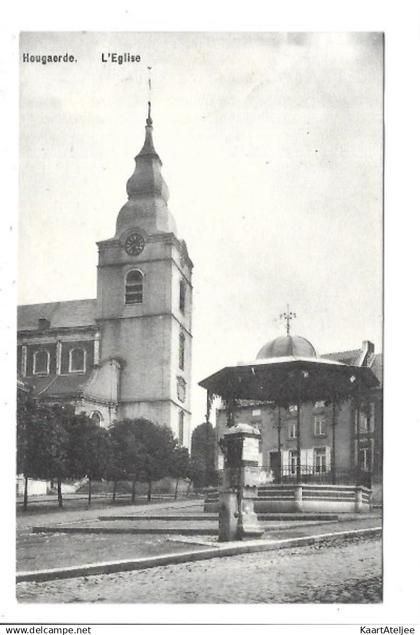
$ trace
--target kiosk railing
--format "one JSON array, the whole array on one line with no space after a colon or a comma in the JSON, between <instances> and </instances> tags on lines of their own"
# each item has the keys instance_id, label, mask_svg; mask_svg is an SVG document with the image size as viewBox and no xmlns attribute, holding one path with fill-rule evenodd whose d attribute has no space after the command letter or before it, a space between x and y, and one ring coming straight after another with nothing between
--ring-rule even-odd
<instances>
[{"instance_id":1,"label":"kiosk railing","mask_svg":"<svg viewBox=\"0 0 420 635\"><path fill-rule=\"evenodd\" d=\"M298 482L303 483L333 484L340 485L361 485L370 489L372 481L372 474L368 471L356 468L344 470L333 470L327 466L306 465L302 464L300 467L300 475L296 466L287 465L282 466L280 470L269 466L248 466L247 470L252 473L252 479L256 485L285 484ZM229 468L230 474L230 478L239 484L240 472L240 468ZM218 470L218 477L219 484L223 484L226 475L224 470Z\"/></svg>"}]
</instances>

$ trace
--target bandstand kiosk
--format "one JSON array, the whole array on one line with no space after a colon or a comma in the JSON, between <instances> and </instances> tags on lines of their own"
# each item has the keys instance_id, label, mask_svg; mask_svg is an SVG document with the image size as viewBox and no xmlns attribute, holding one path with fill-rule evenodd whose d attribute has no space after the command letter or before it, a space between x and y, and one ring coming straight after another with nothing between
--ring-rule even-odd
<instances>
[{"instance_id":1,"label":"bandstand kiosk","mask_svg":"<svg viewBox=\"0 0 420 635\"><path fill-rule=\"evenodd\" d=\"M307 357L295 355L288 355L281 357L261 358L249 363L239 363L235 366L225 367L201 381L199 385L207 390L207 412L206 417L208 421L214 397L220 397L226 405L228 429L222 441L224 452L224 468L223 483L219 491L219 540L241 539L251 536L261 535L254 510L258 479L258 463L255 453L255 441L251 444L251 439L256 439L258 444L259 430L237 421L238 402L249 400L276 404L280 419L280 409L297 405L297 441L296 498L295 511L322 510L322 501L312 494L307 504L302 499L302 486L304 482L301 473L300 448L301 405L307 402L325 400L332 404L333 421L332 428L334 434L337 407L342 400L353 398L356 409L356 416L360 417L360 408L365 394L379 383L370 367L349 365L315 356ZM363 511L369 509L368 498L363 498L363 492L358 483L354 483L355 504L349 507L336 505L337 510L330 506L329 510ZM332 488L340 488L334 481L334 466L332 466L333 474Z\"/></svg>"}]
</instances>

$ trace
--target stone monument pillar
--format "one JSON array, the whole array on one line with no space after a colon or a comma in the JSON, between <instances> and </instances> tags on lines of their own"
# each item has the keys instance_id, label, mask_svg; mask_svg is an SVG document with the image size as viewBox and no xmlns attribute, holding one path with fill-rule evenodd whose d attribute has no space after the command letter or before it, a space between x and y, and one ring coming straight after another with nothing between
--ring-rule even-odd
<instances>
[{"instance_id":1,"label":"stone monument pillar","mask_svg":"<svg viewBox=\"0 0 420 635\"><path fill-rule=\"evenodd\" d=\"M261 435L257 429L247 424L238 423L227 430L221 442L224 455L224 464L223 483L219 491L219 541L241 540L248 537L260 537L263 533L254 510L254 501L257 496L257 488L260 473L259 460L259 442Z\"/></svg>"}]
</instances>

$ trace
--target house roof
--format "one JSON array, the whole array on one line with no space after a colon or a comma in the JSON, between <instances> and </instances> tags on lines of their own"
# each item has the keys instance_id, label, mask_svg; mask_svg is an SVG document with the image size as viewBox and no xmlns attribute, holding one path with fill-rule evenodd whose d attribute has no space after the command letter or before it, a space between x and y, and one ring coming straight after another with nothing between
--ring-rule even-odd
<instances>
[{"instance_id":1,"label":"house roof","mask_svg":"<svg viewBox=\"0 0 420 635\"><path fill-rule=\"evenodd\" d=\"M66 328L90 326L96 325L95 319L97 303L96 299L85 299L81 300L76 300L26 305L18 306L18 316L17 321L18 327L18 331L39 330L39 319L46 319L50 324L49 328Z\"/></svg>"},{"instance_id":2,"label":"house roof","mask_svg":"<svg viewBox=\"0 0 420 635\"><path fill-rule=\"evenodd\" d=\"M334 360L343 363L351 365L355 364L361 352L361 348L347 351L331 353L322 355L321 357L330 360ZM368 365L372 370L376 377L382 385L383 371L383 355L379 353L372 355Z\"/></svg>"},{"instance_id":3,"label":"house roof","mask_svg":"<svg viewBox=\"0 0 420 635\"><path fill-rule=\"evenodd\" d=\"M326 359L333 360L348 364L352 364L355 363L361 352L361 349L354 349L352 350L343 351L339 352L335 352L321 355L321 357Z\"/></svg>"}]
</instances>

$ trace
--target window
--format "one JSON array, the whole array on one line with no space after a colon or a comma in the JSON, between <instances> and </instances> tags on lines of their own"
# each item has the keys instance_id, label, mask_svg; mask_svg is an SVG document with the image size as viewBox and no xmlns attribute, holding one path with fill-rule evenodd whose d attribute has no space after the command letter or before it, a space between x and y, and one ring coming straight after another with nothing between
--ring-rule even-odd
<instances>
[{"instance_id":1,"label":"window","mask_svg":"<svg viewBox=\"0 0 420 635\"><path fill-rule=\"evenodd\" d=\"M325 401L321 400L322 401L316 401L314 405L315 410L316 409L320 409L325 407Z\"/></svg>"},{"instance_id":2,"label":"window","mask_svg":"<svg viewBox=\"0 0 420 635\"><path fill-rule=\"evenodd\" d=\"M182 402L185 402L186 396L186 381L181 377L177 377L177 395L178 399Z\"/></svg>"},{"instance_id":3,"label":"window","mask_svg":"<svg viewBox=\"0 0 420 635\"><path fill-rule=\"evenodd\" d=\"M293 422L289 422L288 427L288 438L291 439L295 439L297 436L297 425L296 421L291 421Z\"/></svg>"},{"instance_id":4,"label":"window","mask_svg":"<svg viewBox=\"0 0 420 635\"><path fill-rule=\"evenodd\" d=\"M374 401L368 404L370 405L362 404L360 408L359 421L359 433L365 433L374 432L375 422L375 406ZM354 415L354 428L357 435L357 409Z\"/></svg>"},{"instance_id":5,"label":"window","mask_svg":"<svg viewBox=\"0 0 420 635\"><path fill-rule=\"evenodd\" d=\"M296 474L297 470L298 453L297 450L290 450L289 453L289 468L290 474Z\"/></svg>"},{"instance_id":6,"label":"window","mask_svg":"<svg viewBox=\"0 0 420 635\"><path fill-rule=\"evenodd\" d=\"M280 464L279 462L280 460L280 456L278 450L273 450L275 451L270 451L269 456L269 466L272 471L277 472L279 471Z\"/></svg>"},{"instance_id":7,"label":"window","mask_svg":"<svg viewBox=\"0 0 420 635\"><path fill-rule=\"evenodd\" d=\"M179 293L179 308L182 313L184 313L185 309L186 295L186 284L184 280L180 280Z\"/></svg>"},{"instance_id":8,"label":"window","mask_svg":"<svg viewBox=\"0 0 420 635\"><path fill-rule=\"evenodd\" d=\"M92 421L93 422L97 425L101 427L103 423L103 418L102 414L98 411L94 411L91 415L90 417Z\"/></svg>"},{"instance_id":9,"label":"window","mask_svg":"<svg viewBox=\"0 0 420 635\"><path fill-rule=\"evenodd\" d=\"M184 371L185 359L185 336L183 332L181 331L179 335L179 368Z\"/></svg>"},{"instance_id":10,"label":"window","mask_svg":"<svg viewBox=\"0 0 420 635\"><path fill-rule=\"evenodd\" d=\"M252 410L252 413L251 413L253 417L261 416L261 409L256 409Z\"/></svg>"},{"instance_id":11,"label":"window","mask_svg":"<svg viewBox=\"0 0 420 635\"><path fill-rule=\"evenodd\" d=\"M326 433L325 417L321 416L315 416L314 419L314 436L324 436Z\"/></svg>"},{"instance_id":12,"label":"window","mask_svg":"<svg viewBox=\"0 0 420 635\"><path fill-rule=\"evenodd\" d=\"M70 351L69 358L69 373L78 372L85 372L86 368L86 351L81 348L75 348Z\"/></svg>"},{"instance_id":13,"label":"window","mask_svg":"<svg viewBox=\"0 0 420 635\"><path fill-rule=\"evenodd\" d=\"M376 403L372 402L370 404L370 432L373 433L375 429L375 404Z\"/></svg>"},{"instance_id":14,"label":"window","mask_svg":"<svg viewBox=\"0 0 420 635\"><path fill-rule=\"evenodd\" d=\"M314 457L315 473L325 473L327 470L327 466L326 447L320 448L314 448Z\"/></svg>"},{"instance_id":15,"label":"window","mask_svg":"<svg viewBox=\"0 0 420 635\"><path fill-rule=\"evenodd\" d=\"M360 433L367 433L368 431L368 417L366 413L366 412L361 411L360 413L360 417L359 419L360 425L359 429Z\"/></svg>"},{"instance_id":16,"label":"window","mask_svg":"<svg viewBox=\"0 0 420 635\"><path fill-rule=\"evenodd\" d=\"M143 274L138 270L132 270L127 273L126 277L125 288L125 303L130 304L143 303Z\"/></svg>"},{"instance_id":17,"label":"window","mask_svg":"<svg viewBox=\"0 0 420 635\"><path fill-rule=\"evenodd\" d=\"M291 413L296 413L297 411L297 405L295 404L288 406L288 411Z\"/></svg>"},{"instance_id":18,"label":"window","mask_svg":"<svg viewBox=\"0 0 420 635\"><path fill-rule=\"evenodd\" d=\"M23 377L25 377L27 372L27 346L22 346L21 349L21 373Z\"/></svg>"},{"instance_id":19,"label":"window","mask_svg":"<svg viewBox=\"0 0 420 635\"><path fill-rule=\"evenodd\" d=\"M258 440L259 451L260 455L262 453L263 443L263 439L262 430L263 426L261 420L255 420L250 424L260 432L260 436Z\"/></svg>"},{"instance_id":20,"label":"window","mask_svg":"<svg viewBox=\"0 0 420 635\"><path fill-rule=\"evenodd\" d=\"M368 471L369 472L373 470L374 460L374 440L370 438L370 442L369 446L359 448L359 468L364 471Z\"/></svg>"},{"instance_id":21,"label":"window","mask_svg":"<svg viewBox=\"0 0 420 635\"><path fill-rule=\"evenodd\" d=\"M33 360L33 374L49 374L50 358L50 353L46 350L39 350L34 353Z\"/></svg>"},{"instance_id":22,"label":"window","mask_svg":"<svg viewBox=\"0 0 420 635\"><path fill-rule=\"evenodd\" d=\"M361 470L365 471L369 471L369 448L360 448L359 451L359 466Z\"/></svg>"},{"instance_id":23,"label":"window","mask_svg":"<svg viewBox=\"0 0 420 635\"><path fill-rule=\"evenodd\" d=\"M180 410L179 412L178 419L178 441L180 445L182 445L184 441L184 419L185 415L184 411Z\"/></svg>"}]
</instances>

